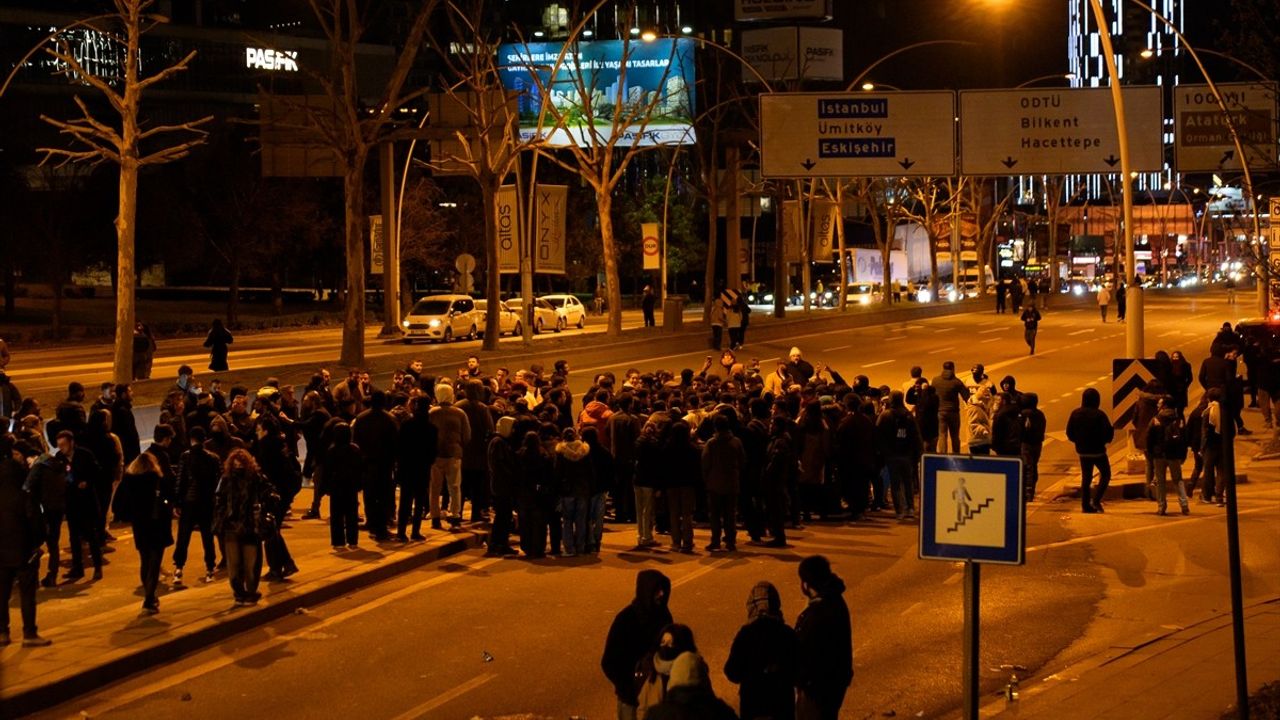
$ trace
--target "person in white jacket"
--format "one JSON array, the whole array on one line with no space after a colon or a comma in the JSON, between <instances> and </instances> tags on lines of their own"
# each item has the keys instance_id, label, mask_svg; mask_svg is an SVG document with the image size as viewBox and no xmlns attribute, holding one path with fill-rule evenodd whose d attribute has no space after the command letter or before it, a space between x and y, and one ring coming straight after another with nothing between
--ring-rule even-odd
<instances>
[{"instance_id":1,"label":"person in white jacket","mask_svg":"<svg viewBox=\"0 0 1280 720\"><path fill-rule=\"evenodd\" d=\"M1109 286L1104 284L1099 289L1097 295L1097 302L1100 309L1101 319L1104 324L1107 320L1107 312L1111 299L1112 293Z\"/></svg>"}]
</instances>

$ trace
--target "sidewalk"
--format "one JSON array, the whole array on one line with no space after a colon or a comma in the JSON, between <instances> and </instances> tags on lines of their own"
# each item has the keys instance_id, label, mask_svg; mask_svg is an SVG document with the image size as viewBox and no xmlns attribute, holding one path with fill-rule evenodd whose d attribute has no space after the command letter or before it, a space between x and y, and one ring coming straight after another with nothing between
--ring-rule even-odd
<instances>
[{"instance_id":1,"label":"sidewalk","mask_svg":"<svg viewBox=\"0 0 1280 720\"><path fill-rule=\"evenodd\" d=\"M982 707L982 717L1057 720L1076 718L1099 720L1127 720L1131 718L1175 718L1216 720L1235 706L1232 626L1230 614L1221 614L1130 648L1116 647L1104 657L1091 659L1048 677L1022 684L1019 700L1011 702L1003 698ZM1280 597L1245 608L1246 646L1251 695L1263 685L1280 677Z\"/></svg>"},{"instance_id":2,"label":"sidewalk","mask_svg":"<svg viewBox=\"0 0 1280 720\"><path fill-rule=\"evenodd\" d=\"M203 584L204 564L198 534L193 539L185 574L185 588L172 587L171 547L165 554L160 595L162 612L153 616L139 615L138 557L127 525L112 529L117 538L106 558L103 580L95 583L85 579L38 591L37 618L41 634L54 642L47 648L22 648L20 641L0 650L0 718L16 717L47 707L283 616L479 545L484 535L477 531L455 534L423 528L426 542L374 544L362 531L360 549L338 553L330 549L327 514L324 521L292 519L286 524L285 537L300 571L285 582L262 582L263 600L255 607L235 608L225 571L217 572L214 583ZM299 517L310 504L311 490L304 490L294 502L294 514ZM21 637L16 592L9 613L14 637ZM69 562L64 548L63 573Z\"/></svg>"}]
</instances>

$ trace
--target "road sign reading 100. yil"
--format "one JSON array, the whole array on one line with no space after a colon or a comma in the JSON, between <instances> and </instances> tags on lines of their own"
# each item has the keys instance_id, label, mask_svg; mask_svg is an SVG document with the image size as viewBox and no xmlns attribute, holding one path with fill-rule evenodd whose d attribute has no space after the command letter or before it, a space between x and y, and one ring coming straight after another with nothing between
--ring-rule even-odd
<instances>
[{"instance_id":1,"label":"road sign reading 100. yil","mask_svg":"<svg viewBox=\"0 0 1280 720\"><path fill-rule=\"evenodd\" d=\"M1021 565L1025 558L1025 516L1023 496L1022 461L1017 458L987 456L931 455L923 456L921 464L921 506L919 558L926 559Z\"/></svg>"},{"instance_id":2,"label":"road sign reading 100. yil","mask_svg":"<svg viewBox=\"0 0 1280 720\"><path fill-rule=\"evenodd\" d=\"M761 176L778 178L948 176L955 175L955 97L951 91L930 92L854 93L773 93L760 95L761 141Z\"/></svg>"},{"instance_id":3,"label":"road sign reading 100. yil","mask_svg":"<svg viewBox=\"0 0 1280 720\"><path fill-rule=\"evenodd\" d=\"M1174 89L1175 155L1177 170L1181 172L1230 170L1241 168L1241 160L1231 134L1234 129L1251 169L1274 169L1277 164L1276 108L1277 102L1277 84L1271 83L1220 83L1216 86L1230 116L1224 115L1209 85L1179 85Z\"/></svg>"}]
</instances>

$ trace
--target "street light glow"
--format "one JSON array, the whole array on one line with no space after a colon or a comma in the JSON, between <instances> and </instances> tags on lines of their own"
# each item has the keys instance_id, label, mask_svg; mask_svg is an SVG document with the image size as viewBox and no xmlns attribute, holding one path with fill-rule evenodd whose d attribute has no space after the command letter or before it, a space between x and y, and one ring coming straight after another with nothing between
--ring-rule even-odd
<instances>
[{"instance_id":1,"label":"street light glow","mask_svg":"<svg viewBox=\"0 0 1280 720\"><path fill-rule=\"evenodd\" d=\"M861 85L862 90L867 91L871 91L875 89L875 84L869 81L865 82Z\"/></svg>"},{"instance_id":2,"label":"street light glow","mask_svg":"<svg viewBox=\"0 0 1280 720\"><path fill-rule=\"evenodd\" d=\"M642 41L647 42L652 42L657 39L657 33L652 30L645 30L641 35Z\"/></svg>"},{"instance_id":3,"label":"street light glow","mask_svg":"<svg viewBox=\"0 0 1280 720\"><path fill-rule=\"evenodd\" d=\"M693 27L686 25L681 28L681 32L684 34L691 34L693 31Z\"/></svg>"}]
</instances>

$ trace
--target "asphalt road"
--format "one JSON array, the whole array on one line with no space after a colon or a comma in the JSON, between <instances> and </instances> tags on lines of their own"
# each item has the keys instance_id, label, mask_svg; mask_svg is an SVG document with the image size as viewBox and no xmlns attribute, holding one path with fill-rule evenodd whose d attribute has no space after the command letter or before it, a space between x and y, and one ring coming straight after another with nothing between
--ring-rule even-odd
<instances>
[{"instance_id":1,"label":"asphalt road","mask_svg":"<svg viewBox=\"0 0 1280 720\"><path fill-rule=\"evenodd\" d=\"M884 517L854 526L816 523L794 537L795 549L781 551L750 548L730 557L633 552L631 528L614 527L601 557L534 562L489 560L472 553L321 606L53 710L43 716L136 717L301 717L323 707L327 713L393 718L491 718L528 713L538 717L611 717L611 694L598 669L598 658L610 618L630 597L635 571L650 566L667 572L675 584L671 606L677 620L692 625L721 695L736 703L736 694L720 672L752 583L769 578L783 591L785 616L792 621L802 606L794 565L804 554L827 553L848 584L855 631L857 677L842 717L867 718L892 710L900 717L934 717L954 711L960 700L961 569L955 564L916 559L916 527ZM997 692L1016 666L1046 673L1114 645L1130 643L1228 607L1223 522L1219 509L1194 505L1192 517L1157 518L1148 502L1115 503L1106 515L1080 515L1070 500L1031 506L1026 567L989 567L983 577L983 689ZM896 387L915 363L934 376L945 358L964 370L981 361L995 379L1013 373L1021 390L1040 392L1051 434L1042 463L1042 488L1066 481L1075 462L1061 430L1083 387L1094 385L1108 392L1111 358L1123 354L1124 325L1100 322L1093 307L1046 311L1036 356L1028 356L1016 317L979 313L810 333L749 344L743 356L768 362L798 344L810 359ZM1198 365L1216 326L1246 306L1227 306L1219 296L1150 297L1147 318L1147 351L1181 349ZM1245 583L1249 598L1273 597L1279 592L1280 488L1263 482L1242 488ZM597 372L697 366L706 350L631 343L574 350L572 386L579 393ZM1261 425L1253 411L1246 422Z\"/></svg>"}]
</instances>

